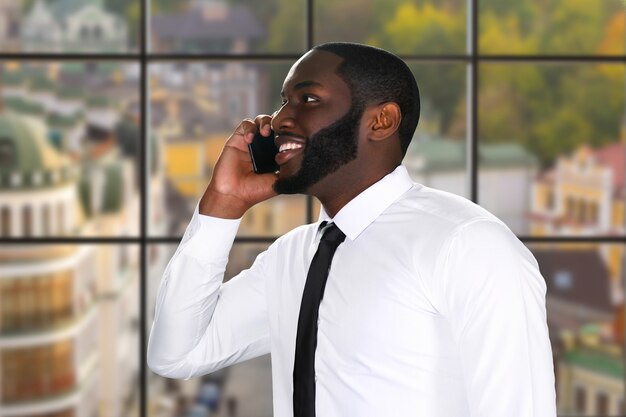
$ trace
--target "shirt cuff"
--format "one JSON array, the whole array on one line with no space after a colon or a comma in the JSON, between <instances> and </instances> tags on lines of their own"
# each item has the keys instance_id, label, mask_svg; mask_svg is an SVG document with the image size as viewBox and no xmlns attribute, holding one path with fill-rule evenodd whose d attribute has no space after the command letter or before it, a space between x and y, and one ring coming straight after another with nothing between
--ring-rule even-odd
<instances>
[{"instance_id":1,"label":"shirt cuff","mask_svg":"<svg viewBox=\"0 0 626 417\"><path fill-rule=\"evenodd\" d=\"M192 220L186 232L187 242L182 251L185 255L190 256L203 261L227 258L233 243L239 227L241 219L226 219L203 215L199 213L198 207L196 207Z\"/></svg>"}]
</instances>

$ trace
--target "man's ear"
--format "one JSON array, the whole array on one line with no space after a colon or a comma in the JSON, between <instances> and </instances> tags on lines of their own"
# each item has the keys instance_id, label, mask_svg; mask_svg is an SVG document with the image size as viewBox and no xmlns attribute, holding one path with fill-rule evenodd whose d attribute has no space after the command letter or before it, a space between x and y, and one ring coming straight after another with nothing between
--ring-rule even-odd
<instances>
[{"instance_id":1,"label":"man's ear","mask_svg":"<svg viewBox=\"0 0 626 417\"><path fill-rule=\"evenodd\" d=\"M394 102L387 102L371 108L370 111L371 121L368 136L371 140L378 141L386 139L396 133L399 127L401 120L401 111L399 105Z\"/></svg>"}]
</instances>

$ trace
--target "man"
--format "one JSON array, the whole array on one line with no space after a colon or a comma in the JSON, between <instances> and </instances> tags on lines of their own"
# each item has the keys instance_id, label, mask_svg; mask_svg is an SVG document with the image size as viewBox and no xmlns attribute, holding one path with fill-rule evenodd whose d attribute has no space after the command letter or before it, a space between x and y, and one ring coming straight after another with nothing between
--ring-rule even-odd
<instances>
[{"instance_id":1,"label":"man","mask_svg":"<svg viewBox=\"0 0 626 417\"><path fill-rule=\"evenodd\" d=\"M150 369L166 377L188 378L271 352L275 416L362 417L370 416L483 417L540 417L556 415L552 359L545 314L545 285L532 255L499 219L465 199L413 183L401 163L419 118L419 91L410 70L398 57L381 50L363 45L338 43L319 45L294 63L283 84L283 106L272 115L243 121L227 141L205 193L177 251L163 275L148 350ZM302 226L279 238L244 272L222 284L226 261L241 217L252 205L281 193L305 193L319 198L323 208L318 223ZM253 174L247 147L257 129L266 137L271 127L276 133L278 174ZM336 239L330 256L320 255L331 233Z\"/></svg>"}]
</instances>

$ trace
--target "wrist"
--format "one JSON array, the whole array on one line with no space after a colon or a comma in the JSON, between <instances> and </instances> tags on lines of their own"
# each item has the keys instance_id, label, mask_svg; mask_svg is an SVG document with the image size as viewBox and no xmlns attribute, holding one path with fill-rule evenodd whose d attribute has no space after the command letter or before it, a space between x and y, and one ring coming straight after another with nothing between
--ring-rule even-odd
<instances>
[{"instance_id":1,"label":"wrist","mask_svg":"<svg viewBox=\"0 0 626 417\"><path fill-rule=\"evenodd\" d=\"M236 197L220 193L209 189L207 189L204 194L199 203L198 209L200 214L213 217L228 219L240 219L250 207Z\"/></svg>"}]
</instances>

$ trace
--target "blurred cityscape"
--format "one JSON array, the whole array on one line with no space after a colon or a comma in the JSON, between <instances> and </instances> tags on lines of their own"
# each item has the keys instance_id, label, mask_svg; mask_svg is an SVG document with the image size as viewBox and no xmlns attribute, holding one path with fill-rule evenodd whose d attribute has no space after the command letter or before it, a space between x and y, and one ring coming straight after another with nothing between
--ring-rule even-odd
<instances>
[{"instance_id":1,"label":"blurred cityscape","mask_svg":"<svg viewBox=\"0 0 626 417\"><path fill-rule=\"evenodd\" d=\"M141 111L139 66L136 61L6 60L0 61L0 238L33 238L33 243L0 243L0 416L95 417L139 416L139 246L135 244L84 244L35 242L40 237L139 237L142 198L147 208L149 236L180 237L208 181L224 142L241 119L273 111L279 104L278 91L292 62L239 60L149 63L148 72L148 109ZM546 280L548 320L556 370L558 410L561 416L626 416L624 377L624 243L571 243L566 237L624 236L626 183L625 70L622 64L520 65L483 64L479 86L478 202L506 222L520 236L560 237L560 243L529 243ZM301 26L289 37L276 29L303 22L304 3L267 0L271 13L249 1L200 0L171 2L151 1L150 50L155 52L240 54L301 51L305 40ZM137 51L139 2L115 0L19 0L0 2L0 52L88 53ZM409 62L422 91L422 118L404 162L416 182L469 197L466 67L458 64ZM421 53L463 53L465 2L393 1L394 9L379 22L356 1L342 4L316 0L316 39L367 41L402 53L408 46ZM271 417L271 358L265 356L198 379L176 381L148 374L148 415L158 417ZM592 34L574 25L561 27L557 18L540 30L562 28L562 42L533 40L538 28L523 33L538 6L525 0L507 7L483 0L480 36L482 52L505 53L499 41L506 33L521 32L508 40L513 53L573 52L564 40L577 39L579 31L596 42L575 44L587 53L624 53L624 9L609 3L596 10L576 9L575 2L553 1L568 16L579 16ZM306 202L303 196L280 196L257 206L243 217L239 235L275 238L306 221ZM150 328L160 277L176 245L148 244L147 321ZM251 264L266 244L237 243L232 250L226 280ZM140 127L143 116L149 128L145 143L147 175L146 194L141 195ZM341 10L362 24L330 25ZM412 28L423 34L419 42L401 37ZM424 15L441 31L425 32ZM522 15L527 21L514 23Z\"/></svg>"}]
</instances>

